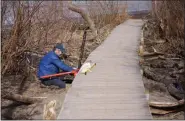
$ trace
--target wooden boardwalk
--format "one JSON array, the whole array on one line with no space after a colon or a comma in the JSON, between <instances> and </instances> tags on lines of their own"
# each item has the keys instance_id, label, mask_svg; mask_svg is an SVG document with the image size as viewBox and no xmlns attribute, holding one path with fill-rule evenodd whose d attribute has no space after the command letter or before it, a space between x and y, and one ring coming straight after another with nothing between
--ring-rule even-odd
<instances>
[{"instance_id":1,"label":"wooden boardwalk","mask_svg":"<svg viewBox=\"0 0 185 121\"><path fill-rule=\"evenodd\" d=\"M151 115L144 91L144 87L140 70L138 63L138 59L137 50L139 44L140 32L141 27L143 23L140 19L129 19L124 23L116 27L104 42L90 54L87 60L91 60L98 64L93 68L92 72L86 75L78 74L74 80L72 86L66 95L63 106L58 116L58 119L152 119Z\"/></svg>"}]
</instances>

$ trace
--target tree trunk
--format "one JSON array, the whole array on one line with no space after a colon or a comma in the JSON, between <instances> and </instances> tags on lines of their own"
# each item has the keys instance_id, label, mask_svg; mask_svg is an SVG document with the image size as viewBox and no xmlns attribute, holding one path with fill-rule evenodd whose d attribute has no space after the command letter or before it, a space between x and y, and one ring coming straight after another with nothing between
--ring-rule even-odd
<instances>
[{"instance_id":1,"label":"tree trunk","mask_svg":"<svg viewBox=\"0 0 185 121\"><path fill-rule=\"evenodd\" d=\"M87 32L86 29L84 32L83 39L81 47L81 50L78 64L78 68L80 68L82 64L81 62L83 58L85 45L86 40L86 36Z\"/></svg>"},{"instance_id":2,"label":"tree trunk","mask_svg":"<svg viewBox=\"0 0 185 121\"><path fill-rule=\"evenodd\" d=\"M92 19L90 18L88 13L74 5L70 3L68 8L71 10L80 14L84 20L86 20L95 37L97 36L97 31L95 27L95 25Z\"/></svg>"}]
</instances>

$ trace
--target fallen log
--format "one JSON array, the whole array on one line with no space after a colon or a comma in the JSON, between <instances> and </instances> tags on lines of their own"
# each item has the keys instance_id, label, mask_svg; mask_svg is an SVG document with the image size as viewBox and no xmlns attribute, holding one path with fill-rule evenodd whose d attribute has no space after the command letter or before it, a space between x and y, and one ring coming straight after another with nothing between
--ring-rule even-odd
<instances>
[{"instance_id":1,"label":"fallen log","mask_svg":"<svg viewBox=\"0 0 185 121\"><path fill-rule=\"evenodd\" d=\"M158 82L160 82L166 85L167 86L172 83L175 82L175 79L172 78L168 76L166 76L162 74L156 73L157 69L152 69L148 67L144 66L146 67L143 66L143 74L146 78L157 81Z\"/></svg>"},{"instance_id":2,"label":"fallen log","mask_svg":"<svg viewBox=\"0 0 185 121\"><path fill-rule=\"evenodd\" d=\"M29 97L18 94L9 93L7 94L2 96L2 98L15 101L24 103L28 104L32 104L37 102L41 102L42 100L48 98L46 97Z\"/></svg>"},{"instance_id":3,"label":"fallen log","mask_svg":"<svg viewBox=\"0 0 185 121\"><path fill-rule=\"evenodd\" d=\"M167 88L169 93L171 93L169 94L177 99L181 99L180 100L184 99L184 95L185 91L184 93L183 89L177 89L173 84L169 84Z\"/></svg>"},{"instance_id":4,"label":"fallen log","mask_svg":"<svg viewBox=\"0 0 185 121\"><path fill-rule=\"evenodd\" d=\"M156 57L151 57L143 60L147 61L150 61L160 59L164 60L167 59L163 56L160 55Z\"/></svg>"},{"instance_id":5,"label":"fallen log","mask_svg":"<svg viewBox=\"0 0 185 121\"><path fill-rule=\"evenodd\" d=\"M164 76L163 76L159 78L159 75L156 74L151 71L149 67L144 67L143 70L143 75L149 79L156 80L154 81L161 82L161 79L164 79Z\"/></svg>"},{"instance_id":6,"label":"fallen log","mask_svg":"<svg viewBox=\"0 0 185 121\"><path fill-rule=\"evenodd\" d=\"M163 56L156 56L158 57L153 57L145 59L142 60L142 65L147 66L154 68L170 68L176 70L177 67L178 70L182 69L182 70L178 72L183 73L183 66L184 66L182 62L181 61L171 60L174 58L170 59L172 58L166 58Z\"/></svg>"},{"instance_id":7,"label":"fallen log","mask_svg":"<svg viewBox=\"0 0 185 121\"><path fill-rule=\"evenodd\" d=\"M179 61L183 58L170 57L165 57L165 55L168 56L165 54L162 55L162 52L161 55L156 55L156 57L154 57L152 56L144 59L145 61L158 60L156 59L167 60L174 60ZM145 52L145 55L149 54L146 52ZM145 56L145 57L146 57L147 56Z\"/></svg>"},{"instance_id":8,"label":"fallen log","mask_svg":"<svg viewBox=\"0 0 185 121\"><path fill-rule=\"evenodd\" d=\"M150 106L150 110L152 114L163 115L175 112L177 111L177 109L173 109L169 110L159 109L151 107Z\"/></svg>"},{"instance_id":9,"label":"fallen log","mask_svg":"<svg viewBox=\"0 0 185 121\"><path fill-rule=\"evenodd\" d=\"M155 56L161 55L164 55L164 53L158 52L157 51L152 45L152 48L154 52L152 53L146 52L142 52L144 53L140 56L146 57Z\"/></svg>"},{"instance_id":10,"label":"fallen log","mask_svg":"<svg viewBox=\"0 0 185 121\"><path fill-rule=\"evenodd\" d=\"M162 93L161 96L158 96L160 97L163 96L164 98L163 94L164 95L168 94L168 91L165 85L166 84L160 83L162 82L157 82L153 80L148 79L144 77L143 76L143 81L145 88L146 89L150 91L148 92L152 92L153 91ZM158 97L154 97L157 98L158 98ZM151 95L150 96L151 98Z\"/></svg>"},{"instance_id":11,"label":"fallen log","mask_svg":"<svg viewBox=\"0 0 185 121\"><path fill-rule=\"evenodd\" d=\"M159 52L147 53L149 52L144 52L142 56L145 57L156 56L160 55L164 55L164 53Z\"/></svg>"},{"instance_id":12,"label":"fallen log","mask_svg":"<svg viewBox=\"0 0 185 121\"><path fill-rule=\"evenodd\" d=\"M173 108L181 106L185 105L184 104L184 99L181 100L176 102L166 102L168 101L163 102L153 101L149 101L149 105L153 107L162 108Z\"/></svg>"}]
</instances>

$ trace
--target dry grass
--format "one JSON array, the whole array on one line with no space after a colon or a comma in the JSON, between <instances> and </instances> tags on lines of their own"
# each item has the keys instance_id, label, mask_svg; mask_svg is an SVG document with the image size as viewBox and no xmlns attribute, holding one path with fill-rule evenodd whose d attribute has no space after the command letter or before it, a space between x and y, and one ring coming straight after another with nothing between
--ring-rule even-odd
<instances>
[{"instance_id":1,"label":"dry grass","mask_svg":"<svg viewBox=\"0 0 185 121\"><path fill-rule=\"evenodd\" d=\"M168 37L171 36L176 36L182 38L184 38L184 2L183 0L179 0L171 1L164 0L162 1L157 1L156 4L156 8L154 9L155 15L156 20L160 22L160 24L161 28L164 33L164 36Z\"/></svg>"},{"instance_id":2,"label":"dry grass","mask_svg":"<svg viewBox=\"0 0 185 121\"><path fill-rule=\"evenodd\" d=\"M150 37L154 36L153 37L153 39L157 41L157 40L161 40L161 39L166 41L167 42L161 45L158 45L159 50L165 52L173 54L177 54L183 56L185 56L184 47L184 4L183 0L174 0L176 1L169 0L171 1L165 0L161 0L163 1L155 1L155 5L153 9L153 21L150 21L152 26L154 26L151 28L150 26L151 32L152 30L154 31L150 33Z\"/></svg>"},{"instance_id":3,"label":"dry grass","mask_svg":"<svg viewBox=\"0 0 185 121\"><path fill-rule=\"evenodd\" d=\"M94 21L96 25L96 28L101 28L107 25L108 24L113 24L111 25L116 26L123 22L124 20L128 18L128 16L126 12L127 6L125 5L120 6L118 1L105 1L107 2L101 1L92 1L90 2L89 2L89 13L91 17ZM93 6L93 4L96 4L96 7L90 7L91 6Z\"/></svg>"},{"instance_id":4,"label":"dry grass","mask_svg":"<svg viewBox=\"0 0 185 121\"><path fill-rule=\"evenodd\" d=\"M25 5L28 3L19 1L17 2L8 2L8 7L10 7L6 9L11 9L11 18L12 16L14 20L10 30L9 35L7 38L2 38L5 40L2 40L2 74L3 76L6 72L11 70L11 71L15 72L20 71L20 70L19 66L21 62L23 65L23 52L29 49L29 45L32 43L30 33L31 35L31 23L30 21L32 17L36 12L38 10L41 3L42 2L35 2L35 3L32 8L32 11L29 10L29 11L25 9L25 6L23 6L23 2ZM2 30L2 35L5 34Z\"/></svg>"}]
</instances>

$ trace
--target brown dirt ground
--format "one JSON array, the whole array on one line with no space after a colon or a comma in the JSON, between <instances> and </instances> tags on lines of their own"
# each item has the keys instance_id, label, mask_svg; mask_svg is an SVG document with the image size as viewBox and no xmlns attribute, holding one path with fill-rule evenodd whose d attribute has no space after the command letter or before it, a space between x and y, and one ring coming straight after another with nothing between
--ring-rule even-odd
<instances>
[{"instance_id":1,"label":"brown dirt ground","mask_svg":"<svg viewBox=\"0 0 185 121\"><path fill-rule=\"evenodd\" d=\"M44 104L45 104L53 100L55 100L57 101L56 112L58 114L62 105L65 95L67 91L70 87L70 84L67 84L67 88L65 89L58 89L60 88L53 86L49 87L41 86L39 80L32 81L28 80L26 82L20 81L21 79L21 75L16 75L18 76L9 76L3 79L2 84L2 93L3 95L4 91L8 92L12 92L20 94L31 97L48 97L42 101L42 102L29 105L22 104L14 101L7 100L2 98L1 107L1 111L2 119L12 119L16 120L21 119L42 119L43 108Z\"/></svg>"}]
</instances>

